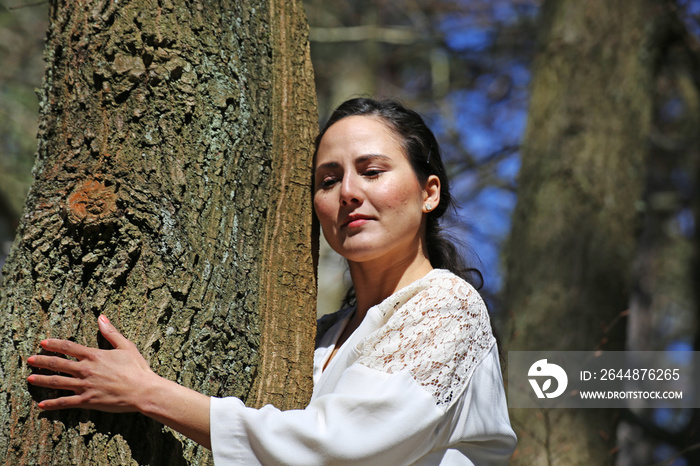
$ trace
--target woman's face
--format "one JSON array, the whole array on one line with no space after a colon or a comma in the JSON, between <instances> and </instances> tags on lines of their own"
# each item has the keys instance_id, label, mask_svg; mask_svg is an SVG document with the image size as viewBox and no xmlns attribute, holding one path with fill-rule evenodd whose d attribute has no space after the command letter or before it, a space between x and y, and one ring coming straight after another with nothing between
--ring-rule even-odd
<instances>
[{"instance_id":1,"label":"woman's face","mask_svg":"<svg viewBox=\"0 0 700 466\"><path fill-rule=\"evenodd\" d=\"M428 181L425 189L417 179L397 136L381 119L371 116L350 116L340 120L328 128L321 141L316 155L314 179L314 208L323 230L325 238L333 249L350 261L363 262L380 259L396 262L409 257L418 250L424 230L423 213L426 200L436 206L438 202L429 197L434 181ZM439 202L439 181L437 182L437 194Z\"/></svg>"}]
</instances>

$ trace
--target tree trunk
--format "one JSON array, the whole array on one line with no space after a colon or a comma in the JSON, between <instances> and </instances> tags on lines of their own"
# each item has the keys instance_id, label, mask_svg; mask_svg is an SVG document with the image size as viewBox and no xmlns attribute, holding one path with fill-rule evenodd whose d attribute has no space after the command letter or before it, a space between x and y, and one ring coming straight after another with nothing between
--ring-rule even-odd
<instances>
[{"instance_id":1,"label":"tree trunk","mask_svg":"<svg viewBox=\"0 0 700 466\"><path fill-rule=\"evenodd\" d=\"M309 396L315 313L315 281L312 254L311 153L317 122L306 25L301 3L278 0L204 4L172 0L132 0L123 2L53 1L46 50L47 71L40 97L41 109L38 152L33 181L13 249L4 269L5 282L0 299L2 340L0 457L8 464L210 464L209 452L150 419L137 414L115 415L83 410L42 413L33 401L57 394L28 388L26 358L39 350L38 342L45 337L68 338L84 344L98 345L96 318L102 312L140 348L156 373L209 395L235 395L254 407L271 402L282 408L302 407Z\"/></svg>"},{"instance_id":2,"label":"tree trunk","mask_svg":"<svg viewBox=\"0 0 700 466\"><path fill-rule=\"evenodd\" d=\"M654 127L643 204L642 229L633 267L633 284L630 299L630 314L628 319L626 349L634 351L662 351L673 348L691 349L697 344L698 320L698 281L694 264L698 257L698 243L693 236L691 222L700 218L692 209L700 199L698 188L700 161L700 135L697 130L700 125L700 55L687 45L694 43L679 17L674 30L665 42L664 52L657 76ZM617 466L633 466L646 463L658 450L665 449L667 457L657 459L672 462L669 458L678 454L689 464L700 464L700 451L696 448L700 418L696 409L674 409L665 411L666 419L659 422L658 410L631 408L625 412L617 431L618 445ZM680 103L681 112L667 112L669 102Z\"/></svg>"},{"instance_id":3,"label":"tree trunk","mask_svg":"<svg viewBox=\"0 0 700 466\"><path fill-rule=\"evenodd\" d=\"M549 0L543 4L539 55L534 63L529 121L523 146L517 205L513 217L512 234L507 247L505 300L511 323L505 347L509 350L624 350L624 315L628 305L631 267L636 242L637 208L642 192L653 101L654 75L658 51L657 40L667 21L666 3L658 0L622 1L592 0ZM511 418L520 440L513 464L610 464L614 454L615 410L511 410Z\"/></svg>"}]
</instances>

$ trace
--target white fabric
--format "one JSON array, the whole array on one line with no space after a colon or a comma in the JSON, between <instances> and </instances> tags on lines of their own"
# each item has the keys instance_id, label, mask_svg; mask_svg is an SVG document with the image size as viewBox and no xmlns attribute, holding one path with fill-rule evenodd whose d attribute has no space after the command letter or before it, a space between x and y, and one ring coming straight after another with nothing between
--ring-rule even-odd
<instances>
[{"instance_id":1,"label":"white fabric","mask_svg":"<svg viewBox=\"0 0 700 466\"><path fill-rule=\"evenodd\" d=\"M351 314L342 311L319 321L319 328L330 327L321 335L314 357L314 391L309 405L303 410L280 411L269 405L258 410L245 407L238 398L211 398L211 439L215 465L438 465L506 465L517 441L509 422L497 350L484 303L474 288L448 271L435 270L370 309L360 325L340 348L325 370L323 368Z\"/></svg>"}]
</instances>

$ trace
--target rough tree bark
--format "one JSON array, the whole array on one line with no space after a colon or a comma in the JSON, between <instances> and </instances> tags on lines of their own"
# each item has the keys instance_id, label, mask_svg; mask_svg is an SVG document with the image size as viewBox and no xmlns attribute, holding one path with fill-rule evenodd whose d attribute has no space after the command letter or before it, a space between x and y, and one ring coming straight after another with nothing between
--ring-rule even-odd
<instances>
[{"instance_id":1,"label":"rough tree bark","mask_svg":"<svg viewBox=\"0 0 700 466\"><path fill-rule=\"evenodd\" d=\"M528 126L524 140L516 210L506 254L505 308L510 313L510 330L506 337L506 350L624 350L624 312L628 306L631 268L636 241L637 209L642 192L653 101L654 73L659 53L658 40L668 23L667 1L548 0L543 4L539 53L534 64ZM615 410L511 410L511 419L520 439L513 464L610 464L613 458L616 416Z\"/></svg>"},{"instance_id":2,"label":"rough tree bark","mask_svg":"<svg viewBox=\"0 0 700 466\"><path fill-rule=\"evenodd\" d=\"M42 414L33 400L56 394L28 389L26 358L38 350L38 340L47 337L67 338L89 345L106 345L97 339L96 317L102 312L141 349L156 373L210 395L236 395L254 407L270 402L281 408L302 407L311 392L310 372L315 321L315 281L313 268L310 187L311 148L317 121L305 17L300 3L280 0L193 2L174 0L82 1L52 1L46 51L47 72L40 96L41 109L38 152L33 182L13 249L4 270L5 282L0 296L1 328L0 458L7 464L209 464L210 452L141 415L116 415L80 410Z\"/></svg>"}]
</instances>

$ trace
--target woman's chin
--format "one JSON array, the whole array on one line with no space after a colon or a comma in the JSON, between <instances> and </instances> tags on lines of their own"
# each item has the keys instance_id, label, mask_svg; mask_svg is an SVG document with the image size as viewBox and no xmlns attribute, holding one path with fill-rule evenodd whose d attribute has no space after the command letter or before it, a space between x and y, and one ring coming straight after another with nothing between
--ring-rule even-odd
<instances>
[{"instance_id":1,"label":"woman's chin","mask_svg":"<svg viewBox=\"0 0 700 466\"><path fill-rule=\"evenodd\" d=\"M336 249L335 248L336 252L350 262L365 262L374 259L377 255L377 251L370 245L362 246L364 245L354 245L349 247L340 247Z\"/></svg>"}]
</instances>

